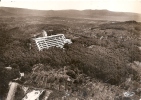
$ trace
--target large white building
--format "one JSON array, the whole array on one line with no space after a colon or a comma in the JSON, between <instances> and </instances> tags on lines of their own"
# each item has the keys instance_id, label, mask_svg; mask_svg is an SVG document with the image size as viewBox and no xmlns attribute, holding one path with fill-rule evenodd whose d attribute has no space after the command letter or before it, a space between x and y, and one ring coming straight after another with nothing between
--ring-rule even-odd
<instances>
[{"instance_id":1,"label":"large white building","mask_svg":"<svg viewBox=\"0 0 141 100\"><path fill-rule=\"evenodd\" d=\"M66 43L71 44L72 43L70 39L66 39L64 35L65 34L58 34L56 35L46 36L44 37L34 38L35 41L39 51L41 51L43 49L49 49L49 48L54 46L57 47L63 48L64 44Z\"/></svg>"}]
</instances>

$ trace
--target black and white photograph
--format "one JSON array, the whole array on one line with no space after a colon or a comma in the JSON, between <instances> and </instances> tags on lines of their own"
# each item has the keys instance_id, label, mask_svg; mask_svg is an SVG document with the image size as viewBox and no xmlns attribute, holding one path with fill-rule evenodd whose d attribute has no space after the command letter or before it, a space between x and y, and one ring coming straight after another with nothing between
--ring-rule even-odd
<instances>
[{"instance_id":1,"label":"black and white photograph","mask_svg":"<svg viewBox=\"0 0 141 100\"><path fill-rule=\"evenodd\" d=\"M141 0L0 0L0 100L141 100Z\"/></svg>"}]
</instances>

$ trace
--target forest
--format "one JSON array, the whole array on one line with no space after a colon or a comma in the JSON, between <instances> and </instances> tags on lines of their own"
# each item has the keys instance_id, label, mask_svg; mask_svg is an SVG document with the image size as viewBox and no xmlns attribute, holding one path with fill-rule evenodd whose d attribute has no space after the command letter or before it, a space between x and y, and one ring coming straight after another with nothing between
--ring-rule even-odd
<instances>
[{"instance_id":1,"label":"forest","mask_svg":"<svg viewBox=\"0 0 141 100\"><path fill-rule=\"evenodd\" d=\"M76 78L75 74L78 72L73 73L71 72L77 69L82 73L89 77L94 81L100 82L99 84L107 83L111 86L120 86L126 87L126 80L132 76L132 82L139 84L140 80L141 69L141 65L136 65L135 61L141 63L141 50L138 48L141 47L141 22L131 21L120 22L116 21L107 21L73 18L49 17L46 18L33 16L27 17L16 16L12 17L8 17L0 17L0 77L0 95L4 97L8 91L8 83L18 76L17 69L26 74L31 74L33 69L36 64L42 64L45 66L50 66L49 70L59 70L65 66L69 66L68 68L72 70L72 71L68 71L68 75L75 79ZM62 49L54 47L47 49L42 50L44 51L38 51L34 40L33 42L32 36L41 30L45 30L49 35L60 34L64 34L66 38L72 39L72 44L66 45L63 47L66 49ZM9 66L13 67L11 72L11 70L7 70L4 68ZM83 84L81 80L74 84ZM140 91L136 94L138 98L139 96ZM136 91L138 88L137 84L135 87ZM31 43L31 48L29 47L29 43ZM28 77L23 80L25 82ZM120 90L125 89L123 88L119 88ZM48 31L52 29L54 31ZM47 67L46 71L48 71Z\"/></svg>"}]
</instances>

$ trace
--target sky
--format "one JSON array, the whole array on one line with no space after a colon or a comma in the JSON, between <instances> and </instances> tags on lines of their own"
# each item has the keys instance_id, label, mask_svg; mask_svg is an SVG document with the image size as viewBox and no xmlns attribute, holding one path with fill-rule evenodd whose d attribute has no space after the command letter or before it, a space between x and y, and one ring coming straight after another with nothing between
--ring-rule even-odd
<instances>
[{"instance_id":1,"label":"sky","mask_svg":"<svg viewBox=\"0 0 141 100\"><path fill-rule=\"evenodd\" d=\"M141 15L141 0L1 0L0 5L0 6L5 7L11 7L26 8L30 9L47 10L57 10L74 9L78 10L93 9L91 10L100 9L106 9L111 11L122 12L129 12L140 13Z\"/></svg>"}]
</instances>

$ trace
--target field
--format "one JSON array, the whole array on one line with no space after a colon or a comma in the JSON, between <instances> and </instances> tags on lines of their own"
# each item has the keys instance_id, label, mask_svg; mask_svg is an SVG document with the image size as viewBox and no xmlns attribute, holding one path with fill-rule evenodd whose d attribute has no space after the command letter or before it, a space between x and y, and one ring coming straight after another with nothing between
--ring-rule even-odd
<instances>
[{"instance_id":1,"label":"field","mask_svg":"<svg viewBox=\"0 0 141 100\"><path fill-rule=\"evenodd\" d=\"M79 88L76 93L72 93L73 96L67 97L71 100L75 98L79 98L83 99L88 100L92 97L92 100L114 100L114 98L118 98L115 100L123 100L120 98L124 98L123 92L128 91L134 91L135 93L134 97L130 97L138 100L140 95L139 87L140 77L140 72L141 68L140 64L136 64L141 62L141 52L139 48L141 45L141 23L134 21L123 21L125 22L114 21L100 20L85 18L77 18L59 17L25 16L14 16L1 16L0 19L0 77L0 81L3 84L0 84L0 94L4 98L8 90L8 83L17 76L15 71L19 68L22 73L23 71L26 75L25 79L23 79L21 84L23 84L37 87L36 85L31 82L28 83L28 80L33 80L29 76L33 74L33 69L35 65L42 64L44 69L45 73L56 73L56 71L64 70L63 69L65 65L66 71L67 71L66 76L70 76L74 83L68 88L71 90L75 87ZM31 37L42 30L47 30L48 35L59 34L64 34L67 38L71 39L73 43L68 45L65 45L64 50L59 48L55 48L45 49L39 52L34 42ZM63 93L65 90L58 92L53 89L54 93L51 98L60 98L64 96ZM15 69L12 71L7 71L4 67L11 65ZM50 80L50 84L58 84L58 81L54 81ZM40 71L36 72L37 76L44 72ZM64 81L59 81L60 85L64 85L60 82L66 82ZM45 88L45 86L39 86L38 87ZM31 48L30 50L29 43L31 43ZM78 77L78 76L82 74L82 77ZM90 87L90 83L94 85ZM130 82L127 80L131 78ZM50 87L47 88L51 89Z\"/></svg>"}]
</instances>

